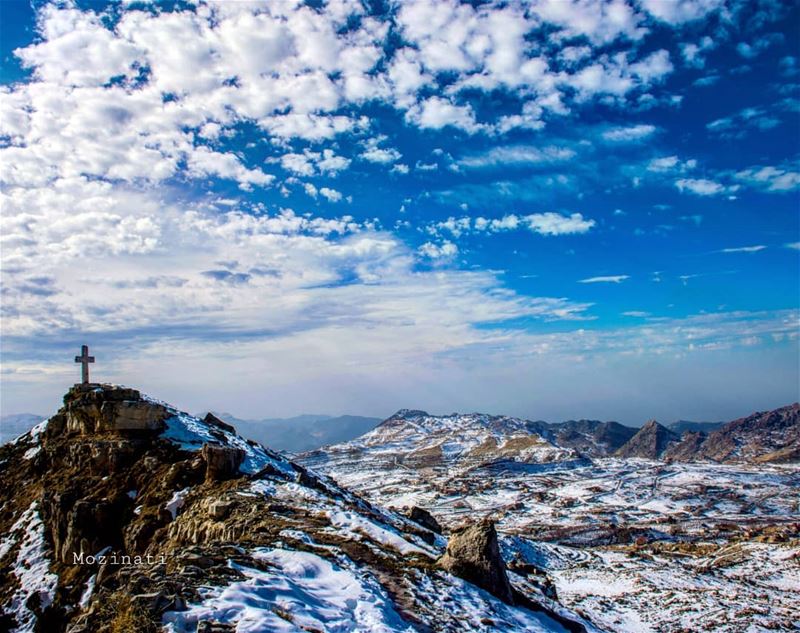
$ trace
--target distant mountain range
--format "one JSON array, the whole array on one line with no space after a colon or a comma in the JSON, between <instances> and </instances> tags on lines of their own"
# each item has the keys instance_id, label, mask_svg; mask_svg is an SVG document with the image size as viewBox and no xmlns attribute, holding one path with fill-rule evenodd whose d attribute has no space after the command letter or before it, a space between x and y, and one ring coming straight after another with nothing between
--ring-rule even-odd
<instances>
[{"instance_id":1,"label":"distant mountain range","mask_svg":"<svg viewBox=\"0 0 800 633\"><path fill-rule=\"evenodd\" d=\"M636 457L669 461L711 461L727 463L791 462L800 460L800 404L796 403L772 411L758 412L725 424L711 425L690 424L685 432L680 435L672 430L677 427L668 428L652 420L646 424L623 446L616 451L615 455L621 457Z\"/></svg>"},{"instance_id":2,"label":"distant mountain range","mask_svg":"<svg viewBox=\"0 0 800 633\"><path fill-rule=\"evenodd\" d=\"M329 444L335 444L351 440L369 431L381 422L380 418L365 417L351 415L333 416L321 414L305 414L289 418L270 418L259 420L241 419L224 412L211 412L217 417L234 426L240 435L263 444L275 450L294 452L313 450Z\"/></svg>"},{"instance_id":3,"label":"distant mountain range","mask_svg":"<svg viewBox=\"0 0 800 633\"><path fill-rule=\"evenodd\" d=\"M760 462L794 461L800 459L800 405L795 404L768 412L760 412L726 424L679 422L672 425L673 430L651 419L640 430L613 422L593 420L573 420L554 424L504 416L495 416L477 413L436 416L417 410L401 410L364 435L350 441L306 453L302 458L307 465L329 472L347 468L346 463L369 463L372 468L385 469L455 468L464 470L492 463L513 461L529 464L546 464L602 457L636 458L675 461ZM709 433L691 429L709 429ZM675 431L685 429L682 434Z\"/></svg>"},{"instance_id":4,"label":"distant mountain range","mask_svg":"<svg viewBox=\"0 0 800 633\"><path fill-rule=\"evenodd\" d=\"M43 417L35 414L22 413L20 414L13 414L0 417L0 445L4 444L18 437L29 430L44 419Z\"/></svg>"},{"instance_id":5,"label":"distant mountain range","mask_svg":"<svg viewBox=\"0 0 800 633\"><path fill-rule=\"evenodd\" d=\"M241 435L275 449L294 453L310 453L326 446L325 455L367 453L414 467L439 464L468 466L500 460L512 460L533 463L547 463L574 459L616 456L673 461L707 460L725 462L791 461L800 459L799 404L795 404L772 411L761 412L730 422L698 422L681 420L665 425L652 420L638 429L615 422L583 419L552 423L476 413L435 416L423 411L403 409L384 421L379 418L348 415L305 414L289 418L242 419L226 412L212 412L220 419L234 426ZM24 433L44 419L40 415L23 413L0 417L0 445Z\"/></svg>"}]
</instances>

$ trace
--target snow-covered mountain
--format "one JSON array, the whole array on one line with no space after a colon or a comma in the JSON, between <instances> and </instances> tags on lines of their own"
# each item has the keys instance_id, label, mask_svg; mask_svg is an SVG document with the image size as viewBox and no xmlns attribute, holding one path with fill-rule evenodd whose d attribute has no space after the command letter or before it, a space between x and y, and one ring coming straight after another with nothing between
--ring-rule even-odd
<instances>
[{"instance_id":1,"label":"snow-covered mountain","mask_svg":"<svg viewBox=\"0 0 800 633\"><path fill-rule=\"evenodd\" d=\"M503 554L512 569L536 571L561 599L610 631L711 631L727 633L749 630L790 630L795 624L796 594L800 586L800 464L758 464L758 457L787 462L796 429L796 405L731 422L710 435L689 431L681 438L653 420L638 430L611 423L582 421L554 424L479 414L432 416L420 411L402 411L357 440L300 455L300 462L332 477L339 483L384 506L398 510L416 505L428 509L443 526L453 527L485 517L497 522ZM672 453L673 464L658 459Z\"/></svg>"},{"instance_id":2,"label":"snow-covered mountain","mask_svg":"<svg viewBox=\"0 0 800 633\"><path fill-rule=\"evenodd\" d=\"M489 523L446 538L432 530L437 525L419 510L415 520L382 508L262 446L239 436L231 426L210 416L203 421L131 389L110 385L85 385L70 389L60 411L0 451L0 629L25 633L92 633L106 631L226 632L297 631L387 633L486 631L553 633L597 630L580 616L560 605L534 574L506 571L494 529ZM504 585L501 594L483 573L488 569Z\"/></svg>"},{"instance_id":3,"label":"snow-covered mountain","mask_svg":"<svg viewBox=\"0 0 800 633\"><path fill-rule=\"evenodd\" d=\"M366 453L375 458L393 461L397 459L410 466L457 466L468 467L495 460L512 459L534 463L558 461L577 458L575 450L558 447L536 431L541 428L541 423L505 416L492 416L478 413L434 416L423 411L401 410L371 431L354 440L328 448L326 452Z\"/></svg>"}]
</instances>

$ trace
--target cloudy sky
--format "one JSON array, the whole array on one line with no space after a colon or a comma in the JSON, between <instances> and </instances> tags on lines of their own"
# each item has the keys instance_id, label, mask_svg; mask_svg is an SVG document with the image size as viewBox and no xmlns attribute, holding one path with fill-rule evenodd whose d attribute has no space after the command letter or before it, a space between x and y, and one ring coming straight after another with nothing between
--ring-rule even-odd
<instances>
[{"instance_id":1,"label":"cloudy sky","mask_svg":"<svg viewBox=\"0 0 800 633\"><path fill-rule=\"evenodd\" d=\"M250 418L318 412L386 416L402 406L440 412L480 410L554 420L588 416L639 424L648 418L727 419L798 400L800 58L797 3L774 0L546 0L460 3L447 0L293 2L59 3L2 1L2 72L0 92L0 181L2 185L2 412L50 413L79 373L71 358L87 342L97 357L93 376L134 386L191 411L211 408Z\"/></svg>"}]
</instances>

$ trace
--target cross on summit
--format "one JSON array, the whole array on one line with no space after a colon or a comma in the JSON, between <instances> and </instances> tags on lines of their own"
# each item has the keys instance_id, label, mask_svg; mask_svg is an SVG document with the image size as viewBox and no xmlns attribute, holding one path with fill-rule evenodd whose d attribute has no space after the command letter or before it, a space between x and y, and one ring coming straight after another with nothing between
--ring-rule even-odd
<instances>
[{"instance_id":1,"label":"cross on summit","mask_svg":"<svg viewBox=\"0 0 800 633\"><path fill-rule=\"evenodd\" d=\"M96 359L92 356L89 356L89 349L87 345L82 345L81 350L81 355L75 357L75 363L81 363L82 367L82 382L84 385L89 383L89 363L94 363Z\"/></svg>"}]
</instances>

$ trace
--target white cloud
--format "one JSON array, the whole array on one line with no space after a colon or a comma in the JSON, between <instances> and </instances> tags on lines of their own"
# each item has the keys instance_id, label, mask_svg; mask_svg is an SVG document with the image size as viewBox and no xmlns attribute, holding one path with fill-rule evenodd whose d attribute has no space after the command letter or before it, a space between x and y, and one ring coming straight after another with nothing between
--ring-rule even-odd
<instances>
[{"instance_id":1,"label":"white cloud","mask_svg":"<svg viewBox=\"0 0 800 633\"><path fill-rule=\"evenodd\" d=\"M786 243L784 246L787 248L795 250L800 250L800 242L793 242L791 243Z\"/></svg>"},{"instance_id":2,"label":"white cloud","mask_svg":"<svg viewBox=\"0 0 800 633\"><path fill-rule=\"evenodd\" d=\"M726 253L755 253L764 250L768 247L764 245L754 245L752 246L738 247L724 248L719 252Z\"/></svg>"},{"instance_id":3,"label":"white cloud","mask_svg":"<svg viewBox=\"0 0 800 633\"><path fill-rule=\"evenodd\" d=\"M715 48L715 42L710 36L705 36L696 43L684 43L680 46L682 57L687 65L694 68L703 68L705 65L705 58L703 54Z\"/></svg>"},{"instance_id":4,"label":"white cloud","mask_svg":"<svg viewBox=\"0 0 800 633\"><path fill-rule=\"evenodd\" d=\"M481 126L476 122L474 111L470 105L456 105L446 99L434 96L426 99L409 109L406 114L406 119L422 128L439 129L449 126L455 127L470 133L474 133L480 130Z\"/></svg>"},{"instance_id":5,"label":"white cloud","mask_svg":"<svg viewBox=\"0 0 800 633\"><path fill-rule=\"evenodd\" d=\"M509 165L519 165L543 163L554 163L566 161L575 156L575 151L569 148L553 146L540 147L529 145L514 145L510 146L497 146L483 153L466 156L458 160L458 166L472 168L499 167Z\"/></svg>"},{"instance_id":6,"label":"white cloud","mask_svg":"<svg viewBox=\"0 0 800 633\"><path fill-rule=\"evenodd\" d=\"M618 284L630 278L629 275L612 275L608 276L598 276L579 280L579 283L589 284L592 283L614 283Z\"/></svg>"},{"instance_id":7,"label":"white cloud","mask_svg":"<svg viewBox=\"0 0 800 633\"><path fill-rule=\"evenodd\" d=\"M386 140L386 137L382 136L380 137L368 139L365 144L365 149L361 154L361 158L369 162L381 164L386 164L393 163L401 158L402 154L395 148L383 148L379 145Z\"/></svg>"},{"instance_id":8,"label":"white cloud","mask_svg":"<svg viewBox=\"0 0 800 633\"><path fill-rule=\"evenodd\" d=\"M636 142L641 141L653 135L656 131L657 127L647 124L639 124L633 126L612 128L602 133L603 139L613 142Z\"/></svg>"},{"instance_id":9,"label":"white cloud","mask_svg":"<svg viewBox=\"0 0 800 633\"><path fill-rule=\"evenodd\" d=\"M724 0L641 0L642 7L655 18L672 25L678 25L706 17L708 14L718 10L724 6Z\"/></svg>"},{"instance_id":10,"label":"white cloud","mask_svg":"<svg viewBox=\"0 0 800 633\"><path fill-rule=\"evenodd\" d=\"M309 177L320 173L330 175L348 168L352 160L335 154L333 150L325 148L322 152L315 152L307 149L302 153L290 153L282 155L279 160L282 167L295 175Z\"/></svg>"},{"instance_id":11,"label":"white cloud","mask_svg":"<svg viewBox=\"0 0 800 633\"><path fill-rule=\"evenodd\" d=\"M330 202L337 202L341 201L343 197L341 193L337 190L326 187L319 188L319 194L326 198Z\"/></svg>"},{"instance_id":12,"label":"white cloud","mask_svg":"<svg viewBox=\"0 0 800 633\"><path fill-rule=\"evenodd\" d=\"M607 44L621 37L636 40L647 34L647 29L641 26L642 16L624 0L614 0L610 2L600 2L592 0L540 0L533 3L533 13L539 20L549 22L562 28L558 35L566 38L584 35L594 44Z\"/></svg>"},{"instance_id":13,"label":"white cloud","mask_svg":"<svg viewBox=\"0 0 800 633\"><path fill-rule=\"evenodd\" d=\"M594 220L584 218L581 213L574 213L568 216L553 212L545 212L526 215L507 214L499 218L488 219L481 216L473 218L466 216L459 218L450 217L445 221L435 223L428 227L429 232L437 234L443 231L447 231L457 238L466 233L473 232L484 232L493 233L524 229L541 235L550 236L587 233L596 224Z\"/></svg>"},{"instance_id":14,"label":"white cloud","mask_svg":"<svg viewBox=\"0 0 800 633\"><path fill-rule=\"evenodd\" d=\"M552 212L527 215L523 219L530 231L544 235L552 235L579 234L588 232L595 224L595 220L584 219L580 213L574 213L569 216L564 216L560 214Z\"/></svg>"},{"instance_id":15,"label":"white cloud","mask_svg":"<svg viewBox=\"0 0 800 633\"><path fill-rule=\"evenodd\" d=\"M726 187L718 182L706 179L680 179L675 182L675 185L681 192L686 191L702 196L712 196L721 194L726 192Z\"/></svg>"},{"instance_id":16,"label":"white cloud","mask_svg":"<svg viewBox=\"0 0 800 633\"><path fill-rule=\"evenodd\" d=\"M673 155L669 156L659 157L651 159L647 165L647 170L656 173L684 172L693 169L698 165L696 159L682 160L677 156Z\"/></svg>"},{"instance_id":17,"label":"white cloud","mask_svg":"<svg viewBox=\"0 0 800 633\"><path fill-rule=\"evenodd\" d=\"M741 182L768 192L773 192L778 193L792 191L800 188L800 172L780 167L770 166L758 166L742 170L736 173L734 177Z\"/></svg>"},{"instance_id":18,"label":"white cloud","mask_svg":"<svg viewBox=\"0 0 800 633\"><path fill-rule=\"evenodd\" d=\"M420 246L418 250L421 255L433 259L445 259L454 257L458 253L458 249L457 245L445 239L441 244L436 244L431 242L427 242Z\"/></svg>"}]
</instances>

